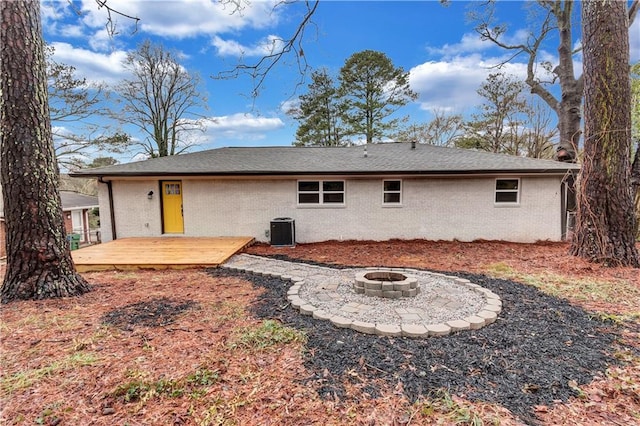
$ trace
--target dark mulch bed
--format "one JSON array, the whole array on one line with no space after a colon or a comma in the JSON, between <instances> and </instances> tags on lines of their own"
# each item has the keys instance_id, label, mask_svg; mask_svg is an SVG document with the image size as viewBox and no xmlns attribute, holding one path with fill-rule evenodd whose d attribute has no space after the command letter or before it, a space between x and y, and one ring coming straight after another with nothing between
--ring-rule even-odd
<instances>
[{"instance_id":1,"label":"dark mulch bed","mask_svg":"<svg viewBox=\"0 0 640 426\"><path fill-rule=\"evenodd\" d=\"M287 325L304 331L308 337L306 366L313 375L307 380L321 395L332 398L346 398L342 383L349 380L360 381L362 377L383 379L394 388L400 382L407 398L413 402L420 397L435 394L442 389L471 400L479 400L504 406L526 423L535 424L534 406L547 405L578 395L576 387L590 382L616 362L613 354L619 330L616 326L595 319L580 308L520 283L467 273L449 274L466 278L499 294L503 302L503 309L496 323L476 331L467 331L440 338L418 339L396 338L365 335L352 330L336 328L326 321L315 320L290 307L282 308L290 284L277 279L239 273L266 290L252 309L259 318L275 318ZM239 275L224 269L209 270L213 276ZM370 385L364 390L374 397L379 393Z\"/></svg>"},{"instance_id":2,"label":"dark mulch bed","mask_svg":"<svg viewBox=\"0 0 640 426\"><path fill-rule=\"evenodd\" d=\"M131 330L134 326L155 327L168 325L174 322L178 315L187 310L192 308L198 304L192 301L176 301L165 298L158 298L125 306L109 312L103 316L102 323L111 325L126 330Z\"/></svg>"}]
</instances>

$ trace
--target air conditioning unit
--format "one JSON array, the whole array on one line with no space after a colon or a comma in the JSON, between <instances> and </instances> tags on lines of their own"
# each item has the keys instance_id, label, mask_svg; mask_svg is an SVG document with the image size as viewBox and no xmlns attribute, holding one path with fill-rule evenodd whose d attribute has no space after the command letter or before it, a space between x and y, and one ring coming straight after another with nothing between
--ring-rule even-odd
<instances>
[{"instance_id":1,"label":"air conditioning unit","mask_svg":"<svg viewBox=\"0 0 640 426\"><path fill-rule=\"evenodd\" d=\"M291 218L274 218L270 224L270 242L272 246L295 246L295 221Z\"/></svg>"}]
</instances>

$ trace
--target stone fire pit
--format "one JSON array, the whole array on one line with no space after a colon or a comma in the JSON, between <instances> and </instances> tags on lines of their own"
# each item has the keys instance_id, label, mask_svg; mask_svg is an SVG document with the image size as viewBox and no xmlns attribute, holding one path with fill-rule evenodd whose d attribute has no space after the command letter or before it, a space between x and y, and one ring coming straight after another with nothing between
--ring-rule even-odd
<instances>
[{"instance_id":1,"label":"stone fire pit","mask_svg":"<svg viewBox=\"0 0 640 426\"><path fill-rule=\"evenodd\" d=\"M356 293L369 296L396 299L403 297L414 297L420 292L420 288L417 278L394 271L381 271L370 271L360 272L356 274L353 286Z\"/></svg>"},{"instance_id":2,"label":"stone fire pit","mask_svg":"<svg viewBox=\"0 0 640 426\"><path fill-rule=\"evenodd\" d=\"M477 330L496 321L502 309L502 301L497 294L466 279L418 269L390 268L379 267L338 269L327 267L266 258L240 253L224 264L225 268L266 276L276 277L293 283L287 292L287 301L303 315L309 315L315 319L328 321L337 328L349 328L360 333L413 338L444 336L464 330Z\"/></svg>"}]
</instances>

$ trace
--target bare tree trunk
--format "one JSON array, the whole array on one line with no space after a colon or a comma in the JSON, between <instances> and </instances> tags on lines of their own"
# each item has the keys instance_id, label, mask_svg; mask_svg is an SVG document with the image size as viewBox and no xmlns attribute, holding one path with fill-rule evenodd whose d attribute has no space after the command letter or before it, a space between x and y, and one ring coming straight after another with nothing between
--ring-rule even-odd
<instances>
[{"instance_id":1,"label":"bare tree trunk","mask_svg":"<svg viewBox=\"0 0 640 426\"><path fill-rule=\"evenodd\" d=\"M562 100L557 104L558 126L558 130L560 137L558 148L556 152L557 161L576 162L579 142L582 134L581 125L581 111L583 90L581 80L575 80L572 78L567 78L564 85L561 83L563 96Z\"/></svg>"},{"instance_id":2,"label":"bare tree trunk","mask_svg":"<svg viewBox=\"0 0 640 426\"><path fill-rule=\"evenodd\" d=\"M40 3L36 0L0 2L1 74L1 114L0 183L3 188L4 210L7 229L7 269L1 292L2 302L20 299L40 299L81 294L89 290L89 284L75 271L64 229L60 197L57 187L59 176L53 146L47 95L47 87L40 17Z\"/></svg>"},{"instance_id":3,"label":"bare tree trunk","mask_svg":"<svg viewBox=\"0 0 640 426\"><path fill-rule=\"evenodd\" d=\"M636 238L640 240L640 141L637 141L636 146L636 150L633 163L632 164L631 177L632 193L634 197L634 208L636 216L636 226L634 234L635 234Z\"/></svg>"},{"instance_id":4,"label":"bare tree trunk","mask_svg":"<svg viewBox=\"0 0 640 426\"><path fill-rule=\"evenodd\" d=\"M577 208L576 227L571 246L571 253L589 260L612 266L622 265L640 267L640 262L635 242L636 221L631 184L630 148L631 144L631 99L629 73L629 41L626 2L595 0L582 2L583 45L584 49L585 126L584 158L577 185Z\"/></svg>"},{"instance_id":5,"label":"bare tree trunk","mask_svg":"<svg viewBox=\"0 0 640 426\"><path fill-rule=\"evenodd\" d=\"M574 5L572 1L560 1L556 0L552 6L553 13L556 18L560 43L558 48L559 66L556 72L561 88L561 96L555 107L558 117L558 128L560 140L556 156L558 160L573 162L577 161L577 154L581 133L581 112L583 92L583 77L574 78L573 58L572 15Z\"/></svg>"},{"instance_id":6,"label":"bare tree trunk","mask_svg":"<svg viewBox=\"0 0 640 426\"><path fill-rule=\"evenodd\" d=\"M577 149L581 134L581 112L583 88L583 77L575 78L572 27L573 0L548 0L537 2L544 12L544 16L535 32L530 33L525 43L511 43L503 39L505 25L497 25L493 20L496 1L482 2L482 13L476 15L479 21L476 30L484 40L489 40L501 48L515 52L514 57L521 53L528 55L526 84L530 87L532 93L540 97L558 116L558 131L560 139L555 157L558 161L577 162ZM537 69L540 63L543 43L554 33L558 38L558 65L553 69L548 69L558 80L562 93L558 99L538 78Z\"/></svg>"}]
</instances>

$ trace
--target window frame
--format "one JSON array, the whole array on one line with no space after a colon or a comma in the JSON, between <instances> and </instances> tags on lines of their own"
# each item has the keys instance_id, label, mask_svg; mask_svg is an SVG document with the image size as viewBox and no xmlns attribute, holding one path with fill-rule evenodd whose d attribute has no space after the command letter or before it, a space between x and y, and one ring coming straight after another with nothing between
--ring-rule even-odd
<instances>
[{"instance_id":1,"label":"window frame","mask_svg":"<svg viewBox=\"0 0 640 426\"><path fill-rule=\"evenodd\" d=\"M385 207L401 207L403 203L403 183L402 179L382 179L382 205ZM399 190L389 190L385 189L386 182L399 182L400 186ZM395 201L391 202L386 200L386 194L398 194L399 198L397 202Z\"/></svg>"},{"instance_id":2,"label":"window frame","mask_svg":"<svg viewBox=\"0 0 640 426\"><path fill-rule=\"evenodd\" d=\"M301 179L296 181L296 203L298 207L344 207L346 204L346 181L343 179L315 179L313 180ZM318 194L318 202L300 202L300 194ZM318 183L318 189L314 190L300 191L300 185L302 182L309 183ZM338 182L342 184L342 190L325 190L325 184L330 182ZM330 195L333 194L342 194L342 202L335 202L325 201L325 195Z\"/></svg>"},{"instance_id":3,"label":"window frame","mask_svg":"<svg viewBox=\"0 0 640 426\"><path fill-rule=\"evenodd\" d=\"M494 190L493 194L494 200L494 205L499 206L516 206L520 205L521 193L521 179L512 177L510 178L496 178L494 184ZM498 189L498 181L516 181L516 189ZM514 192L516 195L516 201L498 201L498 194L513 194Z\"/></svg>"}]
</instances>

